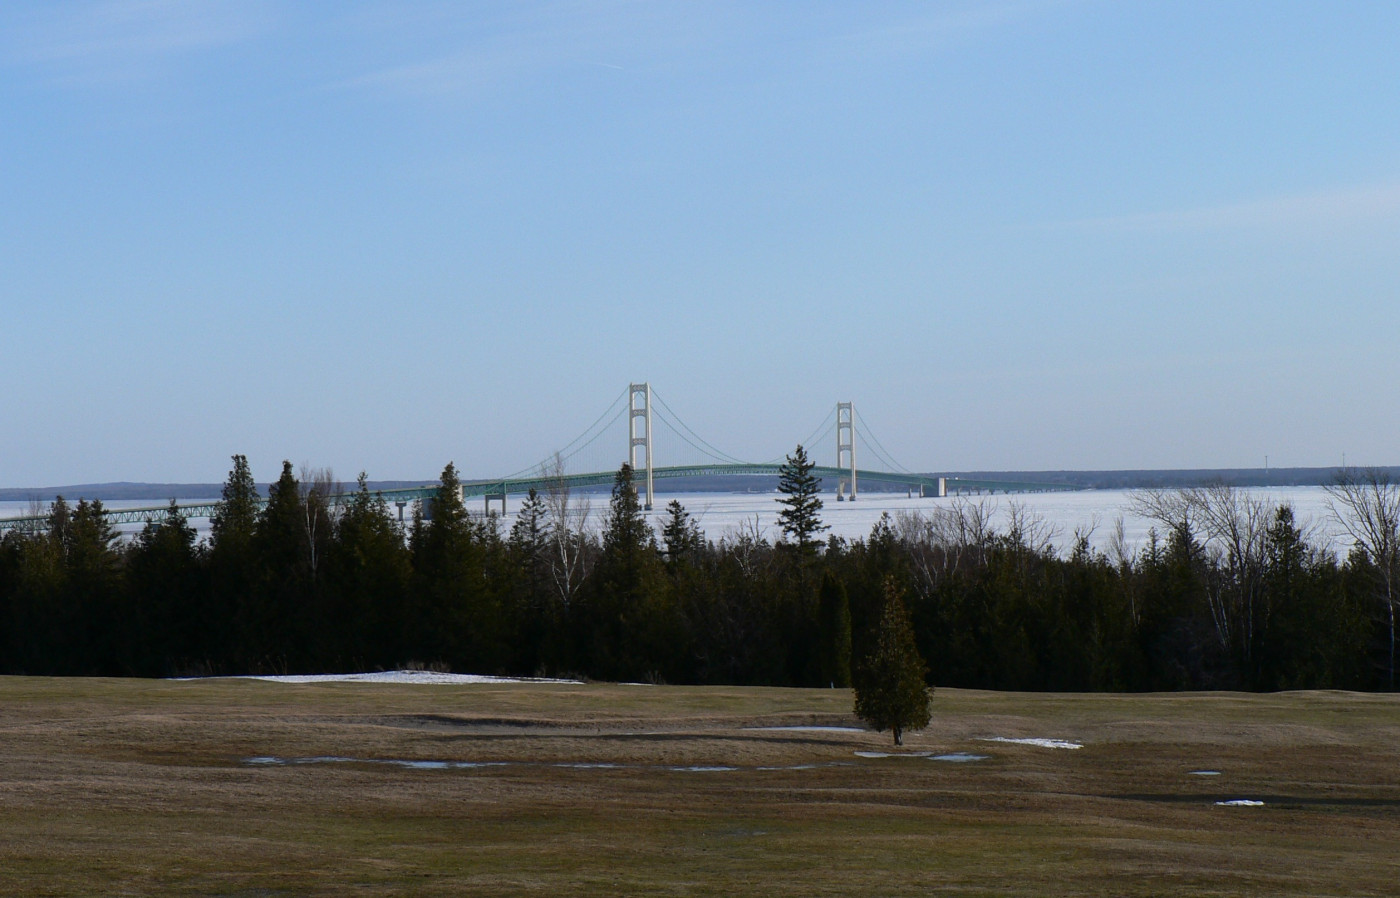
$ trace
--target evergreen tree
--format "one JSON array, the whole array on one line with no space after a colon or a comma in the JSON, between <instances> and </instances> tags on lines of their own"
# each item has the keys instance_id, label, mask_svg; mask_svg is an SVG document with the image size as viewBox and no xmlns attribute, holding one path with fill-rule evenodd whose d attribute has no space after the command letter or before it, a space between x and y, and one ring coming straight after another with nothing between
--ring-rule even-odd
<instances>
[{"instance_id":1,"label":"evergreen tree","mask_svg":"<svg viewBox=\"0 0 1400 898\"><path fill-rule=\"evenodd\" d=\"M326 585L330 594L328 626L333 626L335 664L348 669L391 665L401 660L399 623L409 588L411 566L401 527L391 514L381 493L370 494L365 473L360 473L357 490L345 506L325 560Z\"/></svg>"},{"instance_id":2,"label":"evergreen tree","mask_svg":"<svg viewBox=\"0 0 1400 898\"><path fill-rule=\"evenodd\" d=\"M202 641L209 649L209 659L215 671L245 673L250 670L250 661L242 652L242 634L238 624L241 606L247 601L254 587L255 567L252 544L261 502L246 457L240 454L232 456L233 466L223 487L220 501L211 517L211 532L209 552L209 587L203 616Z\"/></svg>"},{"instance_id":3,"label":"evergreen tree","mask_svg":"<svg viewBox=\"0 0 1400 898\"><path fill-rule=\"evenodd\" d=\"M258 517L251 545L254 574L253 586L239 607L239 627L242 634L244 657L258 669L284 672L290 668L302 669L310 662L308 641L312 635L310 609L314 584L309 566L304 501L299 482L289 461L284 461L278 480L270 486L268 500Z\"/></svg>"},{"instance_id":4,"label":"evergreen tree","mask_svg":"<svg viewBox=\"0 0 1400 898\"><path fill-rule=\"evenodd\" d=\"M199 621L202 586L199 551L196 546L196 532L172 499L163 519L149 522L134 539L127 557L126 582L135 633L132 639L133 662L136 673L146 676L171 676L197 669L203 654Z\"/></svg>"},{"instance_id":5,"label":"evergreen tree","mask_svg":"<svg viewBox=\"0 0 1400 898\"><path fill-rule=\"evenodd\" d=\"M608 679L637 679L662 677L670 670L678 654L674 635L668 631L675 622L659 570L659 556L653 531L643 515L633 481L633 468L623 463L616 476L605 521L600 554L582 614L591 674Z\"/></svg>"},{"instance_id":6,"label":"evergreen tree","mask_svg":"<svg viewBox=\"0 0 1400 898\"><path fill-rule=\"evenodd\" d=\"M819 627L821 679L832 687L848 687L851 683L852 630L848 596L843 583L828 572L823 575L819 596Z\"/></svg>"},{"instance_id":7,"label":"evergreen tree","mask_svg":"<svg viewBox=\"0 0 1400 898\"><path fill-rule=\"evenodd\" d=\"M121 605L119 568L123 559L116 545L118 537L115 527L107 520L100 500L80 500L74 510L67 530L65 592L62 604L72 616L68 627L69 645L74 654L77 671L85 674L116 675L130 672L123 658L130 623Z\"/></svg>"},{"instance_id":8,"label":"evergreen tree","mask_svg":"<svg viewBox=\"0 0 1400 898\"><path fill-rule=\"evenodd\" d=\"M678 500L673 499L666 507L668 515L662 529L662 536L668 562L674 567L703 544L704 539L698 525Z\"/></svg>"},{"instance_id":9,"label":"evergreen tree","mask_svg":"<svg viewBox=\"0 0 1400 898\"><path fill-rule=\"evenodd\" d=\"M61 674L76 672L73 645L73 628L78 622L66 600L65 589L67 569L66 550L70 539L71 511L63 497L59 495L51 505L46 529L22 534L8 534L7 539L16 539L11 606L12 653L9 671L22 674Z\"/></svg>"},{"instance_id":10,"label":"evergreen tree","mask_svg":"<svg viewBox=\"0 0 1400 898\"><path fill-rule=\"evenodd\" d=\"M27 535L16 528L0 535L0 674L15 671L19 633L16 628L16 599L19 592L21 563Z\"/></svg>"},{"instance_id":11,"label":"evergreen tree","mask_svg":"<svg viewBox=\"0 0 1400 898\"><path fill-rule=\"evenodd\" d=\"M537 562L542 561L547 546L548 534L548 512L544 499L533 487L522 504L508 537L508 544L521 562L528 568L532 568Z\"/></svg>"},{"instance_id":12,"label":"evergreen tree","mask_svg":"<svg viewBox=\"0 0 1400 898\"><path fill-rule=\"evenodd\" d=\"M211 517L211 545L215 552L234 549L233 543L245 543L251 540L261 502L246 457L240 454L232 457L234 465L223 487L221 499Z\"/></svg>"},{"instance_id":13,"label":"evergreen tree","mask_svg":"<svg viewBox=\"0 0 1400 898\"><path fill-rule=\"evenodd\" d=\"M562 631L562 609L552 585L549 561L550 534L547 505L542 495L532 488L519 511L505 543L508 574L504 593L509 605L504 609L512 647L512 665L517 673L534 674L546 666L547 644L552 645Z\"/></svg>"},{"instance_id":14,"label":"evergreen tree","mask_svg":"<svg viewBox=\"0 0 1400 898\"><path fill-rule=\"evenodd\" d=\"M798 550L805 556L816 554L818 544L817 535L830 528L822 523L820 514L823 504L819 496L821 479L812 474L814 463L810 461L803 446L799 444L792 455L787 456L785 464L780 468L778 490L784 496L777 500L783 507L779 514L779 524L786 537L795 541Z\"/></svg>"},{"instance_id":15,"label":"evergreen tree","mask_svg":"<svg viewBox=\"0 0 1400 898\"><path fill-rule=\"evenodd\" d=\"M406 620L405 650L421 660L447 664L455 669L483 671L496 670L505 653L499 634L499 611L487 587L485 552L480 531L472 523L462 501L460 481L454 464L448 463L441 476L440 483L428 509L416 512L411 539L415 583Z\"/></svg>"},{"instance_id":16,"label":"evergreen tree","mask_svg":"<svg viewBox=\"0 0 1400 898\"><path fill-rule=\"evenodd\" d=\"M895 745L901 745L905 729L920 730L930 721L930 690L925 681L927 667L917 650L909 617L894 579L888 578L885 587L885 605L877 630L873 651L864 659L855 686L855 713L879 732L891 729Z\"/></svg>"}]
</instances>

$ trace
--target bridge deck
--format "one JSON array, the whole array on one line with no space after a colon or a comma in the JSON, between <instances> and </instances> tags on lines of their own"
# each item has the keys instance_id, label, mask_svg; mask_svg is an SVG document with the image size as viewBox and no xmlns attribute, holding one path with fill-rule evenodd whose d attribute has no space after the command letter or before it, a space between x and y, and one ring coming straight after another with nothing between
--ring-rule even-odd
<instances>
[{"instance_id":1,"label":"bridge deck","mask_svg":"<svg viewBox=\"0 0 1400 898\"><path fill-rule=\"evenodd\" d=\"M1003 493L1077 490L1073 485L1029 482L977 480L856 469L857 481L906 485L937 495L941 479L949 492ZM532 489L542 492L559 487L576 488L611 485L616 477L616 471L551 476L538 476L496 480L475 480L461 483L463 498L523 494ZM712 464L659 467L653 468L653 479L724 475L779 476L780 464ZM105 518L114 524L131 524L162 520L170 506L164 505L105 510ZM438 488L435 484L419 487L379 491L386 501L407 503L433 498ZM47 515L0 519L0 532L12 529L36 530L46 528ZM207 518L217 509L216 500L181 504L177 506L187 518ZM849 476L849 470L816 465L811 472L824 480L838 481ZM639 483L644 480L644 472L639 471L635 479ZM350 494L341 494L338 499L348 499Z\"/></svg>"}]
</instances>

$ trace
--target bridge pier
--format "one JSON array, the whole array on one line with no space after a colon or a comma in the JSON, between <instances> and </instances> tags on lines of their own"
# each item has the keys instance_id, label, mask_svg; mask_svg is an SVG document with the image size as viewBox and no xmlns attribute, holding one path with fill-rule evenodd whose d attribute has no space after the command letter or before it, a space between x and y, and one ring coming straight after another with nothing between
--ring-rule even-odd
<instances>
[{"instance_id":1,"label":"bridge pier","mask_svg":"<svg viewBox=\"0 0 1400 898\"><path fill-rule=\"evenodd\" d=\"M503 491L498 492L487 492L483 494L485 507L485 513L488 517L491 512L491 503L498 500L500 502L502 518L506 515L506 502L507 494Z\"/></svg>"}]
</instances>

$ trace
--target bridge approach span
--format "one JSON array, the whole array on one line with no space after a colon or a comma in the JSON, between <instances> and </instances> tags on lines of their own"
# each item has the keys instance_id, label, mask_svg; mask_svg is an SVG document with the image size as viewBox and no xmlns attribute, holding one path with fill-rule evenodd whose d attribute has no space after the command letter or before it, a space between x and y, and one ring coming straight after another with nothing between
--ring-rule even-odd
<instances>
[{"instance_id":1,"label":"bridge approach span","mask_svg":"<svg viewBox=\"0 0 1400 898\"><path fill-rule=\"evenodd\" d=\"M983 494L1072 490L1079 488L1066 484L981 480L858 469L856 474L863 481L899 485L918 490L923 497L971 493ZM562 488L571 489L610 486L616 478L616 471L545 476L541 475L504 479L464 481L461 485L463 499L482 497L487 501L504 501L505 496L523 494L532 489L541 492ZM655 467L651 475L656 479L713 476L779 476L782 465L778 463L712 464ZM106 510L104 517L113 524L138 524L163 520L170 507L169 503L162 505ZM377 491L388 502L404 507L413 502L432 500L440 487L430 484L418 487ZM10 529L41 530L47 527L47 515L0 519L0 533ZM217 500L179 503L180 512L190 519L207 518L218 508ZM837 483L850 474L850 469L815 465L811 472L826 483ZM636 471L633 482L644 483L645 472ZM334 497L340 502L348 501L352 494L346 493Z\"/></svg>"}]
</instances>

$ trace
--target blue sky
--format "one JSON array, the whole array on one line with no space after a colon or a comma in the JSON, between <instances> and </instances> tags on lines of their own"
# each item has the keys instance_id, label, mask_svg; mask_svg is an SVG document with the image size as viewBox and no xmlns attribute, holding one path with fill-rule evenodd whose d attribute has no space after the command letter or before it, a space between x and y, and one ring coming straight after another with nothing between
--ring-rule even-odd
<instances>
[{"instance_id":1,"label":"blue sky","mask_svg":"<svg viewBox=\"0 0 1400 898\"><path fill-rule=\"evenodd\" d=\"M266 479L283 459L381 479L434 478L449 459L473 477L508 474L568 443L632 380L649 380L695 431L733 455L764 460L789 449L846 399L900 463L919 470L1262 466L1399 463L1400 203L1400 3L1264 2L695 2L404 3L116 0L0 6L0 341L9 381L0 398L0 487L115 480L220 481L238 452Z\"/></svg>"}]
</instances>

